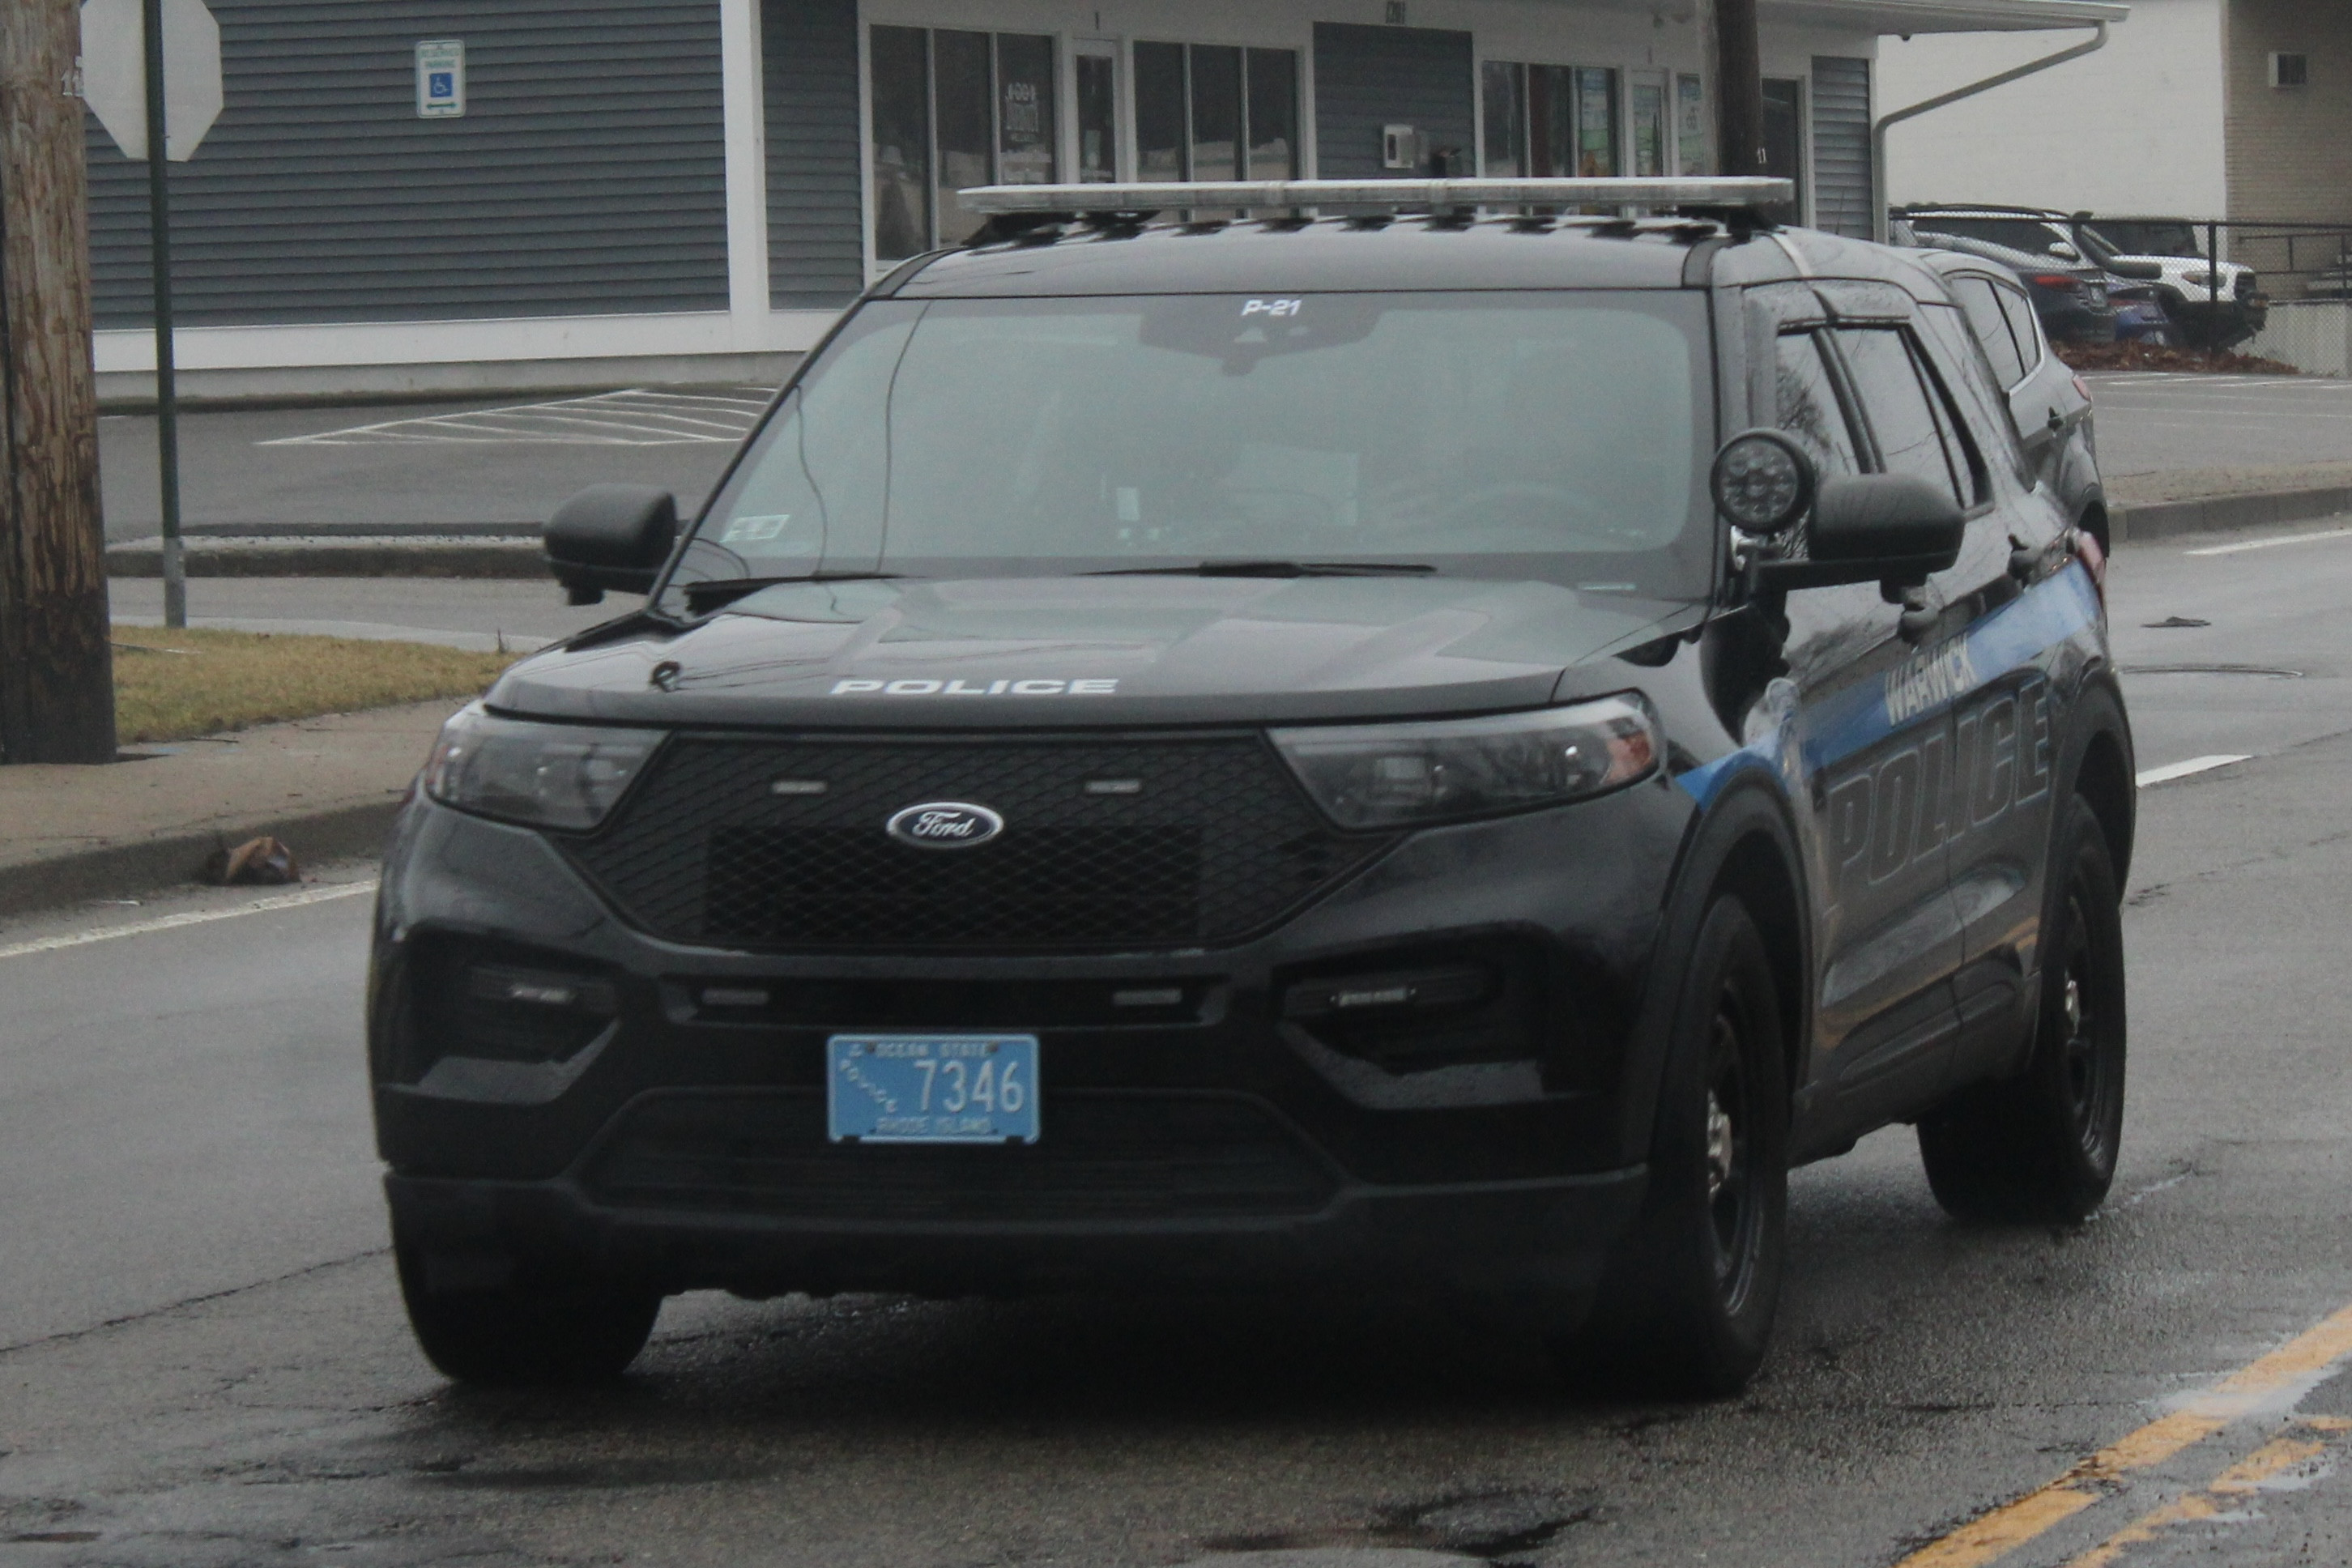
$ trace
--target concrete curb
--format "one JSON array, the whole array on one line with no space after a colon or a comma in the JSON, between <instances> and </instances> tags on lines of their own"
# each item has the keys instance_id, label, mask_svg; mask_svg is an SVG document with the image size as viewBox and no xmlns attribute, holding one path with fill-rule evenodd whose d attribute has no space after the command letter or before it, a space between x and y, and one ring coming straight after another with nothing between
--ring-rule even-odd
<instances>
[{"instance_id":1,"label":"concrete curb","mask_svg":"<svg viewBox=\"0 0 2352 1568\"><path fill-rule=\"evenodd\" d=\"M385 577L549 580L546 559L537 542L390 539L386 540L270 542L232 545L189 540L184 549L184 571L189 577ZM139 545L109 548L105 557L110 577L153 579L163 575L160 548Z\"/></svg>"},{"instance_id":2,"label":"concrete curb","mask_svg":"<svg viewBox=\"0 0 2352 1568\"><path fill-rule=\"evenodd\" d=\"M2352 487L2332 487L2244 493L2196 500L2121 505L2111 514L2115 543L2152 541L2190 534L2237 531L2328 517L2352 511Z\"/></svg>"},{"instance_id":3,"label":"concrete curb","mask_svg":"<svg viewBox=\"0 0 2352 1568\"><path fill-rule=\"evenodd\" d=\"M0 915L30 913L101 899L133 897L194 881L215 850L266 833L282 839L305 864L379 852L402 804L394 798L164 834L133 841L70 851L16 865L0 865Z\"/></svg>"}]
</instances>

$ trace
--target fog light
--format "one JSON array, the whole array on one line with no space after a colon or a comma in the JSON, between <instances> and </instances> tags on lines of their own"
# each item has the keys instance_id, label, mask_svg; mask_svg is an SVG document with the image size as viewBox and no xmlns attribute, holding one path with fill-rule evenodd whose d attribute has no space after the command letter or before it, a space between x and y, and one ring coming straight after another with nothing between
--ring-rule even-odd
<instances>
[{"instance_id":1,"label":"fog light","mask_svg":"<svg viewBox=\"0 0 2352 1568\"><path fill-rule=\"evenodd\" d=\"M1284 995L1284 1016L1300 1018L1408 1009L1421 1010L1471 1005L1484 999L1491 988L1492 979L1485 970L1473 966L1456 967L1309 982L1292 986Z\"/></svg>"}]
</instances>

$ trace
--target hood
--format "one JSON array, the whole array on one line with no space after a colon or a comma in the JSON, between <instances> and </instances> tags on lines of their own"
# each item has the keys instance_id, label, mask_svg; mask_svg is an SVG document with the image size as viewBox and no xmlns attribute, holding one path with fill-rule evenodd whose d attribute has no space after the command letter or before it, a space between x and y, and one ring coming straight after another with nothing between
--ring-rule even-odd
<instances>
[{"instance_id":1,"label":"hood","mask_svg":"<svg viewBox=\"0 0 2352 1568\"><path fill-rule=\"evenodd\" d=\"M1436 714L1538 706L1560 695L1564 673L1596 659L1593 690L1618 689L1631 676L1605 657L1693 623L1697 605L1539 583L1438 578L1265 578L1107 577L789 584L757 592L688 629L628 621L521 661L500 678L487 700L498 710L544 717L695 726L949 728L1244 722Z\"/></svg>"}]
</instances>

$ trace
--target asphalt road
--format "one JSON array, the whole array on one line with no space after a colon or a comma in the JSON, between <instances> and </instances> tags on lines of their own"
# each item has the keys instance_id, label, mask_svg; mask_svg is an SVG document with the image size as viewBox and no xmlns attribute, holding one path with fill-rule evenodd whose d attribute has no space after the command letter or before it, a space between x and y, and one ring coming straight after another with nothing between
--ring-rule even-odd
<instances>
[{"instance_id":1,"label":"asphalt road","mask_svg":"<svg viewBox=\"0 0 2352 1568\"><path fill-rule=\"evenodd\" d=\"M2155 373L2112 373L2086 376L2094 390L2102 471L2110 479L2183 469L2236 468L2352 462L2352 380L2293 376L2247 376Z\"/></svg>"},{"instance_id":2,"label":"asphalt road","mask_svg":"<svg viewBox=\"0 0 2352 1568\"><path fill-rule=\"evenodd\" d=\"M593 1397L453 1392L417 1359L401 1323L372 1187L356 1021L363 896L235 914L255 896L188 892L159 905L16 922L0 945L0 1563L759 1563L943 1568L988 1563L1289 1568L1454 1563L2343 1563L2352 1552L2352 1492L2337 1471L2352 1431L2352 1318L2310 1331L2352 1301L2345 939L2352 867L2343 782L2352 758L2352 643L2340 605L2352 539L2316 529L2290 544L2199 557L2175 542L2123 551L2111 597L2146 768L2210 754L2252 755L2146 791L2126 913L2135 1020L2129 1120L2116 1201L2080 1228L1968 1229L1941 1217L1899 1129L1795 1178L1792 1274L1775 1356L1745 1398L1700 1406L1581 1403L1551 1391L1536 1348L1507 1327L1401 1305L677 1300L626 1385ZM226 917L29 952L22 945L201 913ZM2297 672L2188 674L2199 663Z\"/></svg>"},{"instance_id":3,"label":"asphalt road","mask_svg":"<svg viewBox=\"0 0 2352 1568\"><path fill-rule=\"evenodd\" d=\"M698 506L768 393L766 388L715 386L613 392L593 396L188 413L181 420L184 519L192 526L355 527L540 524L563 500L589 483L614 481L665 485L688 511ZM2168 470L2352 461L2352 381L2124 373L2094 375L2102 458L2111 478ZM110 540L151 537L160 525L153 419L145 416L110 416L100 422L103 503Z\"/></svg>"},{"instance_id":4,"label":"asphalt road","mask_svg":"<svg viewBox=\"0 0 2352 1568\"><path fill-rule=\"evenodd\" d=\"M182 516L187 526L339 527L541 523L558 504L590 483L627 482L665 486L678 495L682 510L698 508L773 388L698 386L572 396L184 413L180 419ZM151 537L160 529L160 488L154 418L120 414L100 420L102 501L109 540Z\"/></svg>"}]
</instances>

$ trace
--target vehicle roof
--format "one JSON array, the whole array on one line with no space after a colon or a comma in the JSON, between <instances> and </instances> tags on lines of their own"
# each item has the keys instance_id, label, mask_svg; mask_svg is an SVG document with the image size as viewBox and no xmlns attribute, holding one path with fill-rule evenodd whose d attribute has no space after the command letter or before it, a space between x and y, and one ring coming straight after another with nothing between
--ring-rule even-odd
<instances>
[{"instance_id":1,"label":"vehicle roof","mask_svg":"<svg viewBox=\"0 0 2352 1568\"><path fill-rule=\"evenodd\" d=\"M1943 248L1923 247L1916 252L1916 259L1945 277L1957 272L1986 272L2021 281L2017 268L1990 258L1970 253Z\"/></svg>"},{"instance_id":2,"label":"vehicle roof","mask_svg":"<svg viewBox=\"0 0 2352 1568\"><path fill-rule=\"evenodd\" d=\"M1923 237L1947 242L1919 249L1938 249L1991 260L2021 273L2088 275L2100 275L2103 269L2088 262L2068 262L2055 257L2035 255L1970 236L1947 234L1930 228L1914 230Z\"/></svg>"},{"instance_id":3,"label":"vehicle roof","mask_svg":"<svg viewBox=\"0 0 2352 1568\"><path fill-rule=\"evenodd\" d=\"M1713 220L1674 216L1632 219L1492 216L1470 219L1417 215L1379 218L1344 217L1113 225L1047 221L1014 236L924 258L885 284L884 291L908 299L1297 291L1684 288L1704 280L1734 285L1815 276L1857 278L1934 289L1892 249L1800 228L1736 236ZM1693 254L1703 247L1712 266L1691 268Z\"/></svg>"},{"instance_id":4,"label":"vehicle roof","mask_svg":"<svg viewBox=\"0 0 2352 1568\"><path fill-rule=\"evenodd\" d=\"M1909 217L1934 215L1959 216L2009 217L2066 224L2073 222L2073 216L2057 210L2010 205L1955 203L1917 203L1899 206L1894 210L1900 216Z\"/></svg>"}]
</instances>

